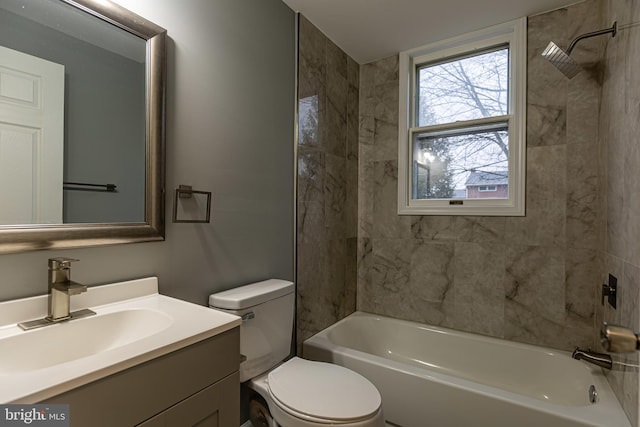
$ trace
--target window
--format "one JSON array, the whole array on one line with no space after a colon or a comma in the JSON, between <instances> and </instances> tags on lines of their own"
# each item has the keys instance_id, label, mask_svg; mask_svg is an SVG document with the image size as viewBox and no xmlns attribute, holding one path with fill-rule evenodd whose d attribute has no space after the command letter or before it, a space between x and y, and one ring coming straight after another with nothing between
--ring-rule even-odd
<instances>
[{"instance_id":1,"label":"window","mask_svg":"<svg viewBox=\"0 0 640 427\"><path fill-rule=\"evenodd\" d=\"M401 89L400 96L399 174L398 214L471 215L524 215L526 52L526 17L518 20L412 50L400 54Z\"/></svg>"}]
</instances>

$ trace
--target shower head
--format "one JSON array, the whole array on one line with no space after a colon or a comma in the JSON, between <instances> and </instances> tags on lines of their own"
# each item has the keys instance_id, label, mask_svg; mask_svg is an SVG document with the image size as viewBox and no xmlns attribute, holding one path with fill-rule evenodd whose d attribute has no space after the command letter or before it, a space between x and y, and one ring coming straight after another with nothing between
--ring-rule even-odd
<instances>
[{"instance_id":1,"label":"shower head","mask_svg":"<svg viewBox=\"0 0 640 427\"><path fill-rule=\"evenodd\" d=\"M581 67L570 57L571 53L578 42L583 39L610 33L615 37L617 30L617 22L613 22L613 27L584 34L574 39L565 52L552 41L548 45L542 54L542 56L550 62L569 79L573 78L581 71Z\"/></svg>"},{"instance_id":2,"label":"shower head","mask_svg":"<svg viewBox=\"0 0 640 427\"><path fill-rule=\"evenodd\" d=\"M581 71L581 67L564 51L552 41L551 41L541 55L550 62L569 79L573 78Z\"/></svg>"}]
</instances>

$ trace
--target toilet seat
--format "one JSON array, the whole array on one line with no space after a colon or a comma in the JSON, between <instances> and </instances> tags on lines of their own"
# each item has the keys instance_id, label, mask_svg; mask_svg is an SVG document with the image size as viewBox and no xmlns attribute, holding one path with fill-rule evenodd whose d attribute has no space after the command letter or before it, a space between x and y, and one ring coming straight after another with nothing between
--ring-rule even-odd
<instances>
[{"instance_id":1,"label":"toilet seat","mask_svg":"<svg viewBox=\"0 0 640 427\"><path fill-rule=\"evenodd\" d=\"M281 365L268 374L268 392L274 403L287 413L297 418L320 424L346 424L361 421L375 416L380 411L381 397L378 391L372 383L362 376L344 367L323 362L314 362L295 357Z\"/></svg>"}]
</instances>

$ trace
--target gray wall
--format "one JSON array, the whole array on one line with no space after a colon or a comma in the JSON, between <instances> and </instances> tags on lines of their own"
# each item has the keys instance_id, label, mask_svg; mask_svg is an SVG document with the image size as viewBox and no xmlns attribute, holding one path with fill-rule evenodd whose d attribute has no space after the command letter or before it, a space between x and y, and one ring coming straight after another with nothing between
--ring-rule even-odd
<instances>
[{"instance_id":1,"label":"gray wall","mask_svg":"<svg viewBox=\"0 0 640 427\"><path fill-rule=\"evenodd\" d=\"M207 224L167 224L166 241L95 248L0 255L1 300L46 293L46 259L52 256L71 256L81 259L73 268L74 280L92 285L151 275L159 276L161 292L205 305L208 293L271 277L293 279L293 146L295 33L293 12L279 0L217 0L213 1L119 0L120 4L166 28L169 36L167 120L167 213L171 212L174 189L180 184L192 185L195 189L213 192L212 221Z\"/></svg>"}]
</instances>

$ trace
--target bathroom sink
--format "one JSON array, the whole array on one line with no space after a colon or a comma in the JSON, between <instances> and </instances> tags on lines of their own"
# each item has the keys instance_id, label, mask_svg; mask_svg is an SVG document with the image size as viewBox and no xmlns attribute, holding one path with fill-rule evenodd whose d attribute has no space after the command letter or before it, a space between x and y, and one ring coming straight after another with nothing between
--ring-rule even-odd
<instances>
[{"instance_id":1,"label":"bathroom sink","mask_svg":"<svg viewBox=\"0 0 640 427\"><path fill-rule=\"evenodd\" d=\"M159 311L146 309L127 309L56 324L10 336L0 340L0 352L2 359L0 366L0 375L4 375L36 370L71 361L110 350L147 337L163 330L171 325L173 319L168 315Z\"/></svg>"},{"instance_id":2,"label":"bathroom sink","mask_svg":"<svg viewBox=\"0 0 640 427\"><path fill-rule=\"evenodd\" d=\"M47 314L48 295L0 302L0 404L13 403L36 403L207 339L239 326L242 320L237 316L159 294L157 279L153 277L106 285L89 287L86 293L71 297L71 310L89 309L95 312L94 316L73 319L25 331L17 325L22 322L44 318Z\"/></svg>"}]
</instances>

